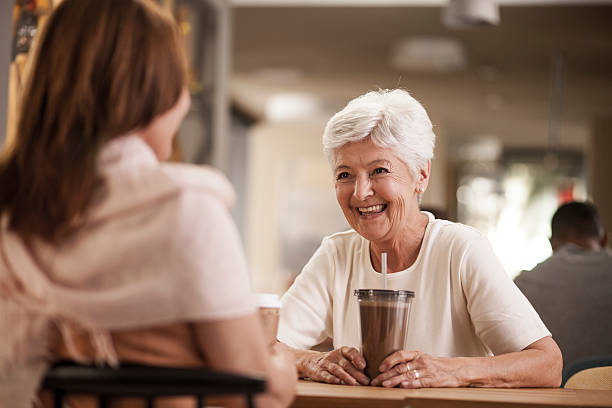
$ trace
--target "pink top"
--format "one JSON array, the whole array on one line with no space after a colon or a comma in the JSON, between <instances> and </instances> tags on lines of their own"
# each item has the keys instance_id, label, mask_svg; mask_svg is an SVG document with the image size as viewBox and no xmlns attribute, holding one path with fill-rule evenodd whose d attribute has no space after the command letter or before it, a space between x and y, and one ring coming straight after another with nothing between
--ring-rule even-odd
<instances>
[{"instance_id":1,"label":"pink top","mask_svg":"<svg viewBox=\"0 0 612 408\"><path fill-rule=\"evenodd\" d=\"M233 201L233 192L228 181L217 171L192 165L160 163L149 146L138 135L129 135L109 142L100 154L99 168L105 184L79 230L71 239L54 246L38 241L27 249L18 236L7 229L7 219L3 216L0 228L0 313L0 406L29 406L41 376L47 366L47 340L50 322L55 323L64 334L64 341L69 344L71 327L79 326L93 334L98 359L113 363L117 359L108 331L153 327L176 323L231 318L253 313L255 309L245 259L238 235L228 210ZM74 347L73 358L79 358Z\"/></svg>"}]
</instances>

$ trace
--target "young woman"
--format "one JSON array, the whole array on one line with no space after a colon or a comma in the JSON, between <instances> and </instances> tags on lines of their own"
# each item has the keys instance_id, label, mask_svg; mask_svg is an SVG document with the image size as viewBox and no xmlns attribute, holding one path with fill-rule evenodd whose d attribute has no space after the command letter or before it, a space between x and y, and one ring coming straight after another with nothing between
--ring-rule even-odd
<instances>
[{"instance_id":1,"label":"young woman","mask_svg":"<svg viewBox=\"0 0 612 408\"><path fill-rule=\"evenodd\" d=\"M162 163L171 153L172 138L189 107L185 65L173 21L148 0L63 0L55 10L41 34L22 103L15 143L7 149L0 163L0 353L0 406L30 407L50 357L113 362L122 361L177 366L204 366L242 373L258 372L266 374L269 390L259 398L260 406L287 406L292 399L297 378L291 354L280 348L268 350L255 312L245 262L236 230L227 210L234 197L228 181L215 170L187 165ZM71 407L81 403L74 398Z\"/></svg>"}]
</instances>

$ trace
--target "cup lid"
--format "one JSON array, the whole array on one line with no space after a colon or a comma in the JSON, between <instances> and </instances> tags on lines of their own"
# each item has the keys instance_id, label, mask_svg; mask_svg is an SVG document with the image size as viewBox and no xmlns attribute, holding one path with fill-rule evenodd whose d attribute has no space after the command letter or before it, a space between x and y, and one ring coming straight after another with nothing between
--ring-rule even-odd
<instances>
[{"instance_id":1,"label":"cup lid","mask_svg":"<svg viewBox=\"0 0 612 408\"><path fill-rule=\"evenodd\" d=\"M402 290L375 289L374 289L357 289L354 291L354 295L361 299L369 298L379 300L391 300L401 298L414 298L416 294L412 291Z\"/></svg>"},{"instance_id":2,"label":"cup lid","mask_svg":"<svg viewBox=\"0 0 612 408\"><path fill-rule=\"evenodd\" d=\"M281 303L278 295L271 293L255 293L256 305L258 307L277 308L281 308Z\"/></svg>"}]
</instances>

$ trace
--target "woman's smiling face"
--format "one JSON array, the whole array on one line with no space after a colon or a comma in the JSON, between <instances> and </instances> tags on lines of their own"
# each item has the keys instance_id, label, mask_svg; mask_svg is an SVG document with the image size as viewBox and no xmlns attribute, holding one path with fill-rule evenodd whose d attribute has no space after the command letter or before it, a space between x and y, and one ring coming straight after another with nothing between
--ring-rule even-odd
<instances>
[{"instance_id":1,"label":"woman's smiling face","mask_svg":"<svg viewBox=\"0 0 612 408\"><path fill-rule=\"evenodd\" d=\"M419 181L415 179L408 165L398 158L390 149L377 146L368 138L363 141L345 144L336 151L334 172L335 178L335 188L337 200L349 224L361 235L370 241L393 240L419 212L417 197L418 189L427 185L428 170L420 170Z\"/></svg>"}]
</instances>

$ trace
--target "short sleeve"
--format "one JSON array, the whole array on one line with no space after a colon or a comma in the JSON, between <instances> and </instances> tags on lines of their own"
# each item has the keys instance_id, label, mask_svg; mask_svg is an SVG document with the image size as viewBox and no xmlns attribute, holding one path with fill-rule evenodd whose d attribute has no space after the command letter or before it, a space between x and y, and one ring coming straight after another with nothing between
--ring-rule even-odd
<instances>
[{"instance_id":1,"label":"short sleeve","mask_svg":"<svg viewBox=\"0 0 612 408\"><path fill-rule=\"evenodd\" d=\"M470 242L461 266L461 279L469 313L477 335L491 350L495 354L500 354L522 350L530 344L550 334L548 330L533 307L508 276L493 251L486 237L479 235Z\"/></svg>"},{"instance_id":2,"label":"short sleeve","mask_svg":"<svg viewBox=\"0 0 612 408\"><path fill-rule=\"evenodd\" d=\"M298 276L293 284L281 299L282 304L281 308L278 339L289 346L300 349L307 349L320 343L328 337L331 337L332 329L332 297L329 289L332 273L332 264L330 256L330 243L324 239L322 244L317 250Z\"/></svg>"}]
</instances>

